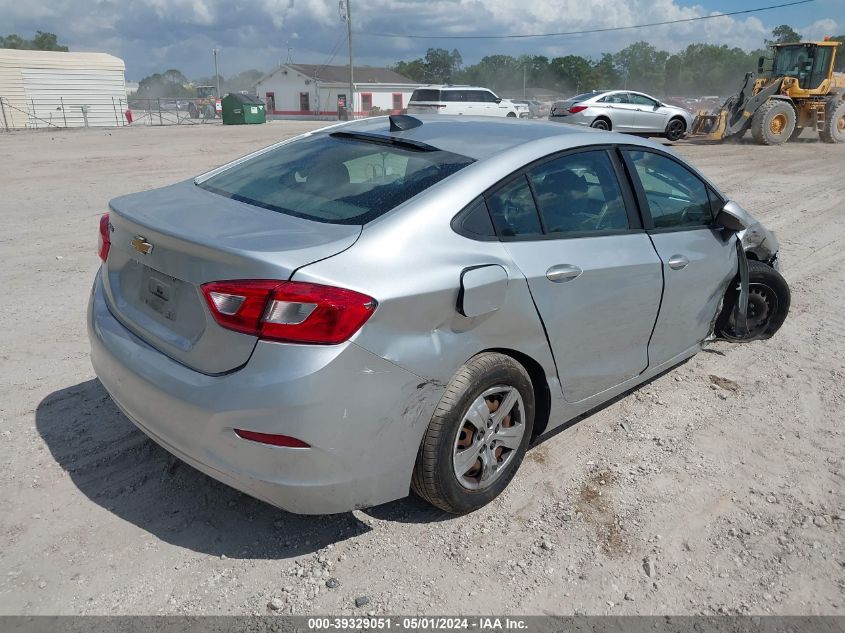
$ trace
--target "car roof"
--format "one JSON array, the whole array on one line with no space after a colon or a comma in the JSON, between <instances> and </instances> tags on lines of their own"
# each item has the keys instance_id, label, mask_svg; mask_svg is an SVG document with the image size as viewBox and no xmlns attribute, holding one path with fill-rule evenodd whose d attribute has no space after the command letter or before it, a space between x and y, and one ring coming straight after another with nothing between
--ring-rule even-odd
<instances>
[{"instance_id":1,"label":"car roof","mask_svg":"<svg viewBox=\"0 0 845 633\"><path fill-rule=\"evenodd\" d=\"M469 85L447 84L431 84L419 86L417 89L427 89L450 90L484 90L492 92L492 90L485 87Z\"/></svg>"},{"instance_id":2,"label":"car roof","mask_svg":"<svg viewBox=\"0 0 845 633\"><path fill-rule=\"evenodd\" d=\"M636 137L555 122L529 121L514 118L498 117L431 115L411 115L423 124L401 131L390 131L389 116L373 117L324 128L316 132L330 133L335 131L360 132L410 140L480 161L497 155L513 147L546 140L555 136L560 150L587 145L617 143L655 147L654 142Z\"/></svg>"}]
</instances>

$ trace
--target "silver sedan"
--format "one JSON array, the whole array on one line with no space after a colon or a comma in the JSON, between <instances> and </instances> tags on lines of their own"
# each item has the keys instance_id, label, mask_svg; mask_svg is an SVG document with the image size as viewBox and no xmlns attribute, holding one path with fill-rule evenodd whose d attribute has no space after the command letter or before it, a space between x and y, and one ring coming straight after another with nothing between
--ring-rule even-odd
<instances>
[{"instance_id":1,"label":"silver sedan","mask_svg":"<svg viewBox=\"0 0 845 633\"><path fill-rule=\"evenodd\" d=\"M693 115L684 109L665 104L646 94L632 91L616 90L578 95L568 100L556 102L550 110L549 120L559 122L589 126L597 129L653 136L663 136L672 141L676 141L684 137L692 125Z\"/></svg>"},{"instance_id":2,"label":"silver sedan","mask_svg":"<svg viewBox=\"0 0 845 633\"><path fill-rule=\"evenodd\" d=\"M767 339L782 325L789 307L789 289L775 268L778 247L774 237L692 166L662 146L646 140L553 124L476 118L392 116L340 124L279 143L196 178L167 187L114 199L100 222L100 265L89 300L88 325L94 371L121 410L149 437L195 468L255 497L296 513L332 513L384 503L414 492L453 514L471 511L493 500L510 483L532 440L693 356L713 334L734 340Z\"/></svg>"}]
</instances>

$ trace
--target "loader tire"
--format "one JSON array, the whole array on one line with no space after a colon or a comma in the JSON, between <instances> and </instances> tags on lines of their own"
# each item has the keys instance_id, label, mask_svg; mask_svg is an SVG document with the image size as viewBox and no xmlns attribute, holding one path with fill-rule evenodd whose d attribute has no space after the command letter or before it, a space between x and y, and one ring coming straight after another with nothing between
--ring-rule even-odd
<instances>
[{"instance_id":1,"label":"loader tire","mask_svg":"<svg viewBox=\"0 0 845 633\"><path fill-rule=\"evenodd\" d=\"M820 132L820 137L824 142L833 143L840 143L845 142L845 102L838 97L827 103L824 129Z\"/></svg>"},{"instance_id":2,"label":"loader tire","mask_svg":"<svg viewBox=\"0 0 845 633\"><path fill-rule=\"evenodd\" d=\"M788 141L796 126L796 112L791 103L780 99L768 99L757 111L752 118L751 129L754 140L757 144L770 145L780 145Z\"/></svg>"}]
</instances>

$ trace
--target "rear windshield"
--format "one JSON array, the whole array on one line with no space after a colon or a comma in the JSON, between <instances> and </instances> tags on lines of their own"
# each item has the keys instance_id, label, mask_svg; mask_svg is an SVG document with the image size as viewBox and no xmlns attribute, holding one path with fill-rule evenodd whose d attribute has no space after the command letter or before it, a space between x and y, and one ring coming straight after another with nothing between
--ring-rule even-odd
<instances>
[{"instance_id":1,"label":"rear windshield","mask_svg":"<svg viewBox=\"0 0 845 633\"><path fill-rule=\"evenodd\" d=\"M470 158L435 149L427 150L354 138L327 135L307 137L279 147L234 166L198 183L203 189L243 202L275 211L316 221L339 224L364 224L382 215L473 162Z\"/></svg>"},{"instance_id":2,"label":"rear windshield","mask_svg":"<svg viewBox=\"0 0 845 633\"><path fill-rule=\"evenodd\" d=\"M583 93L570 98L566 101L574 103L580 102L592 97L595 96L595 93Z\"/></svg>"},{"instance_id":3,"label":"rear windshield","mask_svg":"<svg viewBox=\"0 0 845 633\"><path fill-rule=\"evenodd\" d=\"M436 89L417 89L411 94L410 102L419 101L440 101L440 91Z\"/></svg>"}]
</instances>

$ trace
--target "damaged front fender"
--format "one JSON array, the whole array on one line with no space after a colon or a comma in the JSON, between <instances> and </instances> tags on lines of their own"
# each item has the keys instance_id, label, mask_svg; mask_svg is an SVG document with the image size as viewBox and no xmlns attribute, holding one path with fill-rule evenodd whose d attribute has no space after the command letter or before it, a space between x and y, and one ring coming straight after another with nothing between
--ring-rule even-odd
<instances>
[{"instance_id":1,"label":"damaged front fender","mask_svg":"<svg viewBox=\"0 0 845 633\"><path fill-rule=\"evenodd\" d=\"M752 224L738 234L744 249L748 258L768 264L779 271L778 253L779 251L779 244L773 232L768 229L759 222L755 220Z\"/></svg>"}]
</instances>

